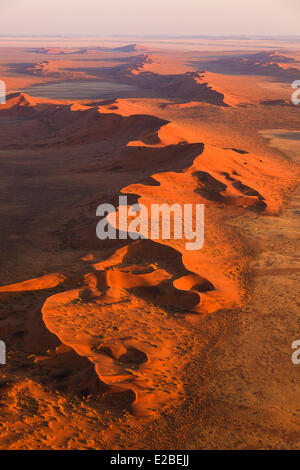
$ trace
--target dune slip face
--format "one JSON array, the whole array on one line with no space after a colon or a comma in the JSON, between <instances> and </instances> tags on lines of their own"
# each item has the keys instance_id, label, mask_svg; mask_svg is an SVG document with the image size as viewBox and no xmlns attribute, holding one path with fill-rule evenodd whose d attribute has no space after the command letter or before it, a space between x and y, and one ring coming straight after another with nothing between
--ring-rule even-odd
<instances>
[{"instance_id":1,"label":"dune slip face","mask_svg":"<svg viewBox=\"0 0 300 470\"><path fill-rule=\"evenodd\" d=\"M208 437L191 437L191 427L202 420L213 401L207 402L207 391L212 382L211 355L252 297L253 261L260 249L256 225L279 218L298 179L298 165L270 146L265 137L258 132L267 121L271 130L289 119L296 128L300 119L294 108L281 101L281 85L274 85L272 79L284 80L294 74L298 59L267 52L212 60L198 59L195 53L153 51L132 44L120 47L27 48L25 61L17 50L14 62L1 63L2 70L9 70L7 104L0 105L1 173L0 207L3 224L1 235L0 336L8 346L7 363L1 371L0 392L2 415L0 448L50 449L129 448L152 446L163 430L162 447L193 445ZM127 195L128 205L139 203L150 209L152 204L205 204L205 241L202 250L189 251L181 239L99 240L96 235L96 208L102 203L118 204L119 196ZM112 78L123 90L117 88L108 96L102 96L98 88L76 100L71 96L76 84L111 83ZM70 96L66 99L37 96L42 89L73 79ZM263 90L254 87L263 70L268 71L260 80L269 86L266 106ZM226 77L227 67L233 63L238 77ZM18 92L20 74L27 92ZM241 77L251 69L253 78ZM38 91L33 97L28 92L36 87ZM225 78L222 82L218 75L222 69Z\"/></svg>"}]
</instances>

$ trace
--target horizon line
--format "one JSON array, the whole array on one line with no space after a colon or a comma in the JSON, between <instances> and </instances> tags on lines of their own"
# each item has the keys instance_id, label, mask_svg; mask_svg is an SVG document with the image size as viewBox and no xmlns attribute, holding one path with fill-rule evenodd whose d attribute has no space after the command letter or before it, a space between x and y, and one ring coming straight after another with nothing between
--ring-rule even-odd
<instances>
[{"instance_id":1,"label":"horizon line","mask_svg":"<svg viewBox=\"0 0 300 470\"><path fill-rule=\"evenodd\" d=\"M103 37L108 38L117 37L124 38L128 37L151 38L167 38L174 39L178 38L183 39L193 39L197 38L202 39L222 39L226 38L241 39L277 39L281 38L288 39L300 39L300 35L287 35L283 34L279 35L241 34L233 34L229 35L225 34L205 35L177 35L155 34L151 35L131 34L83 34L62 33L60 34L0 34L0 38L8 38L6 37L15 38L43 38L47 37L56 38L63 38L61 37L69 38L78 37L76 38Z\"/></svg>"}]
</instances>

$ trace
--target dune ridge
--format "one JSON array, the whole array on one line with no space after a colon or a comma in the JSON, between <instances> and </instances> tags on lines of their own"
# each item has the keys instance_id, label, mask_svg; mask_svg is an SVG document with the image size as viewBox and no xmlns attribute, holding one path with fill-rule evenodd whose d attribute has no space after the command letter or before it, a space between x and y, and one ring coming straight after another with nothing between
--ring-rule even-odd
<instances>
[{"instance_id":1,"label":"dune ridge","mask_svg":"<svg viewBox=\"0 0 300 470\"><path fill-rule=\"evenodd\" d=\"M40 290L44 293L58 287L62 290L46 297L39 312L35 312L35 338L52 333L48 352L43 355L37 354L34 361L52 366L68 356L70 363L78 364L78 375L71 376L69 388L65 383L65 392L72 389L86 395L94 394L138 415L144 416L168 405L182 393L180 371L188 359L183 357L179 344L189 333L185 322L199 323L201 316L221 309L241 306L248 298L242 282L249 260L242 247L232 243L234 236L225 224L226 219L249 211L254 213L276 214L282 208L283 200L278 194L277 186L282 169L280 163L239 149L224 149L201 143L190 143L187 131L155 116L143 115L122 116L116 112L104 113L100 104L81 106L75 103L66 105L18 94L10 97L2 113L8 113L13 118L22 114L24 128L17 123L22 149L46 146L58 148L104 141L109 131L123 140L121 164L130 171L149 170L140 181L120 187L120 194L125 194L149 207L153 203L205 203L206 235L204 249L196 253L185 251L183 240L140 240L120 246L108 243L108 252L101 261L89 261L83 271L71 276L50 273L39 278L1 287L0 298L5 301L13 296ZM27 123L40 122L45 113L50 120L34 145L27 133ZM95 231L95 219L90 223L80 222L75 231L85 240ZM6 135L6 149L19 147ZM286 170L285 177L290 178L290 170ZM63 132L57 131L64 123ZM84 387L79 387L84 376ZM261 173L265 177L260 184ZM117 172L123 170L115 166ZM180 326L180 318L185 319ZM230 210L224 214L225 207Z\"/></svg>"}]
</instances>

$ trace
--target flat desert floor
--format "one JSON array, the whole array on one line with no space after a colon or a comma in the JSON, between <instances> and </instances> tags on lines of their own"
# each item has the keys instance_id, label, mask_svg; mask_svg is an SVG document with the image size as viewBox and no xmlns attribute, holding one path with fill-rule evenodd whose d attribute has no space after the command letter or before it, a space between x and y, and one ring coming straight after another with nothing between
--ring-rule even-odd
<instances>
[{"instance_id":1,"label":"flat desert floor","mask_svg":"<svg viewBox=\"0 0 300 470\"><path fill-rule=\"evenodd\" d=\"M292 342L299 339L299 211L300 107L291 103L292 82L300 79L300 43L283 41L183 39L105 39L0 38L0 76L7 88L6 104L0 104L0 244L0 337L7 345L7 365L0 365L0 449L295 449L300 447L299 366L292 364ZM200 251L187 250L183 239L98 240L96 209L102 202L118 205L119 195L127 195L129 204L205 204L205 243Z\"/></svg>"}]
</instances>

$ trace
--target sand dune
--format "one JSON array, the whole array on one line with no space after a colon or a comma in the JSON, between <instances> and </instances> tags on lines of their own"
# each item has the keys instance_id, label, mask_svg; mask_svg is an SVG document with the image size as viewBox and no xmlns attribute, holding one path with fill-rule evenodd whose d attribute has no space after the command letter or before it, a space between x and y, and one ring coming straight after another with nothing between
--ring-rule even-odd
<instances>
[{"instance_id":1,"label":"sand dune","mask_svg":"<svg viewBox=\"0 0 300 470\"><path fill-rule=\"evenodd\" d=\"M50 47L34 48L28 49L25 51L37 54L55 55L86 54L89 52L96 51L119 52L129 53L139 51L143 51L147 49L145 47L137 44L128 44L128 45L117 47L108 48L102 47L78 48L58 48Z\"/></svg>"},{"instance_id":2,"label":"sand dune","mask_svg":"<svg viewBox=\"0 0 300 470\"><path fill-rule=\"evenodd\" d=\"M285 55L281 55L275 51L275 52L264 51L257 53L240 56L232 56L230 57L200 62L199 65L207 70L211 72L217 72L221 70L224 73L236 74L259 75L272 76L279 80L289 81L296 80L299 75L299 70L297 61L293 57L289 57ZM294 62L297 67L293 66Z\"/></svg>"},{"instance_id":3,"label":"sand dune","mask_svg":"<svg viewBox=\"0 0 300 470\"><path fill-rule=\"evenodd\" d=\"M146 168L149 179L120 187L121 193L130 195L147 206L163 202L205 203L207 236L204 249L198 252L187 252L181 240L140 240L116 249L108 241L107 246L111 253L104 260L90 266L90 271L68 276L61 274L50 274L16 284L3 286L0 290L5 301L8 295L39 290L44 292L59 287L62 291L46 298L41 310L41 316L34 337L39 338L42 318L46 329L56 337L58 342L55 351L36 355L35 362L41 361L51 367L59 368L60 361L74 361L80 365L80 374L87 374L85 385L86 394L100 394L103 400L111 401L143 417L176 399L182 388L179 380L172 384L171 376L179 359L176 349L178 344L171 332L177 315L184 315L196 322L198 315L211 313L222 308L236 308L244 303L247 295L241 284L238 272L246 269L247 257L241 257L241 252L230 243L230 231L221 228L220 220L224 218L224 207L228 207L225 217L231 217L249 209L254 212L277 213L282 204L275 196L282 165L238 149L223 149L200 143L190 143L186 130L153 116L145 115L122 116L115 113L101 113L101 106L93 105L88 106L57 104L51 100L35 99L23 94L10 95L2 112L11 120L7 125L12 133L10 139L4 126L6 149L19 148L14 139L14 119L21 116L23 121L16 124L22 149L70 147L95 144L106 140L109 134L122 141L122 159L104 161L99 165L79 162L74 174L101 170L108 171L144 173ZM81 221L76 231L85 242L96 228ZM30 123L30 129L39 128L39 138L33 141L27 130ZM64 388L65 392L71 389L74 377ZM40 127L45 115L47 119L44 127ZM59 372L55 380L66 375ZM264 178L261 184L259 177L263 172ZM231 277L228 272L237 270Z\"/></svg>"},{"instance_id":4,"label":"sand dune","mask_svg":"<svg viewBox=\"0 0 300 470\"><path fill-rule=\"evenodd\" d=\"M231 415L227 409L239 396L240 388L246 396L247 353L243 365L244 380L240 375L237 346L229 342L237 323L241 321L252 296L253 262L260 249L259 233L267 226L270 243L266 265L272 262L272 251L277 242L272 233L274 220L278 221L298 178L298 167L268 144L267 138L257 132L265 125L272 130L288 120L296 129L299 122L297 110L288 104L288 93L279 82L293 76L298 65L296 57L272 52L240 54L233 58L222 52L212 59L207 51L154 51L133 44L125 45L70 47L32 47L15 59L0 63L1 70L7 74L10 91L20 83L45 84L49 81L81 80L114 81L137 86L136 94L108 99L63 100L33 97L28 93L9 92L6 104L0 107L1 164L0 203L2 221L0 264L4 268L0 273L1 336L8 344L8 363L0 382L3 433L0 437L0 448L52 449L81 448L142 448L159 444L164 448L191 448L209 445L210 420L222 421L222 391L214 381L215 370L231 402L225 406L230 426L243 414L237 408ZM203 250L186 251L185 240L145 239L98 240L96 236L96 207L103 202L118 205L119 195L128 196L128 204L140 202L150 210L151 204L205 204L205 240ZM226 377L221 375L222 357L233 352L236 362L228 362ZM273 295L270 289L256 304L263 309ZM260 407L249 398L246 418ZM237 424L229 440L230 446L241 432ZM213 371L214 351L218 351L219 363ZM223 337L226 331L228 347L222 354ZM228 76L228 68L240 75ZM284 265L282 273L294 272ZM275 268L267 273L273 276L278 272Z\"/></svg>"}]
</instances>

